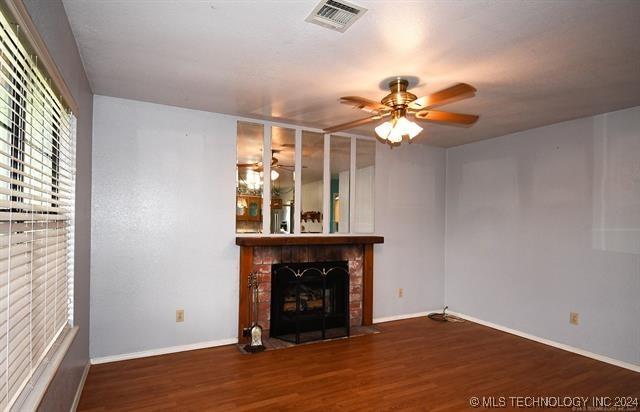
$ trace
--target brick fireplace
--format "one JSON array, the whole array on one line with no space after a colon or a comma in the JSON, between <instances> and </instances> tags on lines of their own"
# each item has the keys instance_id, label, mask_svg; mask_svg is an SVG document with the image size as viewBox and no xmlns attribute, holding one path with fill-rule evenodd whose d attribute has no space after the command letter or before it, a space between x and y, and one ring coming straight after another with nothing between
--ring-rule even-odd
<instances>
[{"instance_id":1,"label":"brick fireplace","mask_svg":"<svg viewBox=\"0 0 640 412\"><path fill-rule=\"evenodd\" d=\"M267 336L270 327L272 278L272 265L288 263L294 264L316 262L346 261L348 265L349 279L348 293L349 299L349 324L353 326L372 325L373 247L374 243L383 243L383 238L378 236L248 236L236 238L236 244L241 247L240 260L240 293L238 342L247 342L242 330L250 326L249 310L251 305L248 284L248 278L251 272L255 273L259 282L258 307L259 322Z\"/></svg>"}]
</instances>

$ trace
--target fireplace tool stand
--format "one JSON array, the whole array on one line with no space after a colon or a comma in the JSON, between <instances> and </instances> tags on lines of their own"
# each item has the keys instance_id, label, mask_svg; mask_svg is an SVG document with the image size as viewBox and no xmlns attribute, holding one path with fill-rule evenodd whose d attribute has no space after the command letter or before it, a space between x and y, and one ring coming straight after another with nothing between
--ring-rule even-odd
<instances>
[{"instance_id":1,"label":"fireplace tool stand","mask_svg":"<svg viewBox=\"0 0 640 412\"><path fill-rule=\"evenodd\" d=\"M256 273L252 272L249 275L249 288L253 290L252 297L252 301L249 310L249 316L252 317L252 324L249 329L249 333L251 337L250 343L244 346L244 350L251 353L261 352L265 350L262 339L262 328L258 323L258 282ZM253 307L253 317L251 312Z\"/></svg>"}]
</instances>

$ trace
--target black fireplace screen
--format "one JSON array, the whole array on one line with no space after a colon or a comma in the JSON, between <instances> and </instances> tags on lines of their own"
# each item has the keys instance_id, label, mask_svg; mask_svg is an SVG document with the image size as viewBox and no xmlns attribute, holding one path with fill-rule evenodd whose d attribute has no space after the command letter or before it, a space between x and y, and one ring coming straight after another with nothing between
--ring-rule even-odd
<instances>
[{"instance_id":1,"label":"black fireplace screen","mask_svg":"<svg viewBox=\"0 0 640 412\"><path fill-rule=\"evenodd\" d=\"M277 264L272 266L271 312L270 336L296 343L347 336L349 335L349 283L348 262L344 261L337 262L324 262Z\"/></svg>"}]
</instances>

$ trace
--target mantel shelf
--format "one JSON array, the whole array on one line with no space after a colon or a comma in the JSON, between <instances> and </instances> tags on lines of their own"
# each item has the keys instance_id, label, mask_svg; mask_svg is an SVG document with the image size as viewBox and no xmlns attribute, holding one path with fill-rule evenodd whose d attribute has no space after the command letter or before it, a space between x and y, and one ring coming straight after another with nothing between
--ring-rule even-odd
<instances>
[{"instance_id":1,"label":"mantel shelf","mask_svg":"<svg viewBox=\"0 0 640 412\"><path fill-rule=\"evenodd\" d=\"M235 244L239 246L280 246L303 245L352 245L357 244L361 245L372 244L379 244L384 243L384 236L360 235L349 235L309 236L305 236L237 236Z\"/></svg>"}]
</instances>

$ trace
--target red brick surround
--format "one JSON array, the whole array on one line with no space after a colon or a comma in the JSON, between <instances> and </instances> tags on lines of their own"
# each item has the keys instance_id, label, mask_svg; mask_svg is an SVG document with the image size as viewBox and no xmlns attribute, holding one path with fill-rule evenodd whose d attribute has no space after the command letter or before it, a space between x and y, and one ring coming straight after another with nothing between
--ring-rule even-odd
<instances>
[{"instance_id":1,"label":"red brick surround","mask_svg":"<svg viewBox=\"0 0 640 412\"><path fill-rule=\"evenodd\" d=\"M239 273L238 341L245 344L248 340L247 332L251 324L251 297L249 281L253 273L257 273L260 282L259 293L259 323L267 330L269 326L271 292L271 265L281 263L303 263L308 262L347 261L350 275L350 324L354 326L369 326L373 324L373 299L374 245L384 243L383 236L363 235L281 236L236 236L236 245L240 246Z\"/></svg>"},{"instance_id":2,"label":"red brick surround","mask_svg":"<svg viewBox=\"0 0 640 412\"><path fill-rule=\"evenodd\" d=\"M349 272L350 310L350 326L362 326L362 320L363 251L363 245L315 245L313 246L262 246L254 248L253 259L253 271L257 273L259 284L259 323L266 332L270 326L271 292L271 265L281 263L294 263L340 261L348 261Z\"/></svg>"}]
</instances>

